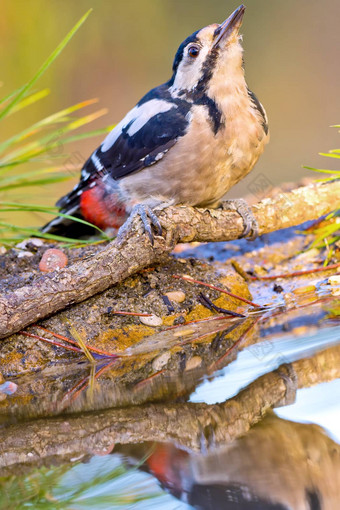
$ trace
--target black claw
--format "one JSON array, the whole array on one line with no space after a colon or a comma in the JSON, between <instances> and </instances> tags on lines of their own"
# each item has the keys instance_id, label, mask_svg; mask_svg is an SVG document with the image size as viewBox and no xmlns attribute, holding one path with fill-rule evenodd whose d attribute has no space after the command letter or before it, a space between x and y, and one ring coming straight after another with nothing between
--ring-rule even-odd
<instances>
[{"instance_id":1,"label":"black claw","mask_svg":"<svg viewBox=\"0 0 340 510\"><path fill-rule=\"evenodd\" d=\"M244 228L243 232L241 236L244 237L245 237L249 234L252 229L252 227L251 223L246 223L244 227ZM243 220L245 219L243 218L242 218Z\"/></svg>"},{"instance_id":2,"label":"black claw","mask_svg":"<svg viewBox=\"0 0 340 510\"><path fill-rule=\"evenodd\" d=\"M152 246L154 245L154 237L151 229L149 224L145 225L144 223L144 228L146 233L147 233L148 236Z\"/></svg>"},{"instance_id":3,"label":"black claw","mask_svg":"<svg viewBox=\"0 0 340 510\"><path fill-rule=\"evenodd\" d=\"M228 200L222 203L222 208L236 211L241 217L244 225L244 229L240 237L241 238L247 237L248 240L255 240L258 236L258 224L250 208L246 202L242 199L236 199L232 200Z\"/></svg>"},{"instance_id":4,"label":"black claw","mask_svg":"<svg viewBox=\"0 0 340 510\"><path fill-rule=\"evenodd\" d=\"M255 222L254 220L251 227L252 234L249 237L248 235L248 240L254 240L258 237L259 233L258 223L257 222L254 217Z\"/></svg>"},{"instance_id":5,"label":"black claw","mask_svg":"<svg viewBox=\"0 0 340 510\"><path fill-rule=\"evenodd\" d=\"M148 212L152 223L153 225L157 230L157 233L160 237L162 234L162 228L157 216L156 215L151 209Z\"/></svg>"},{"instance_id":6,"label":"black claw","mask_svg":"<svg viewBox=\"0 0 340 510\"><path fill-rule=\"evenodd\" d=\"M157 224L154 226L156 226L158 235L161 236L162 234L162 229L161 225L157 219Z\"/></svg>"},{"instance_id":7,"label":"black claw","mask_svg":"<svg viewBox=\"0 0 340 510\"><path fill-rule=\"evenodd\" d=\"M143 225L144 231L148 236L152 247L154 244L154 236L152 230L152 226L154 226L156 230L158 235L162 235L162 228L158 219L156 215L149 206L141 204L137 204L133 209L129 217L124 224L120 229L118 233L117 240L119 244L123 243L131 227L134 218L139 217Z\"/></svg>"}]
</instances>

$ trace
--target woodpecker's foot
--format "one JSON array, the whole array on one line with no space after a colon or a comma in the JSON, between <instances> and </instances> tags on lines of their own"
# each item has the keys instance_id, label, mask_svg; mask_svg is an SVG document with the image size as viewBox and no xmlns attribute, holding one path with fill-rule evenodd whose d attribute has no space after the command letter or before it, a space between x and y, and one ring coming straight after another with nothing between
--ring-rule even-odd
<instances>
[{"instance_id":1,"label":"woodpecker's foot","mask_svg":"<svg viewBox=\"0 0 340 510\"><path fill-rule=\"evenodd\" d=\"M152 230L152 224L156 230L158 235L162 235L162 228L157 216L154 212L149 206L142 204L136 204L133 208L129 216L125 222L120 228L118 232L116 240L118 245L122 245L125 240L132 227L132 223L136 217L139 217L143 225L144 230L147 234L149 238L152 245L154 244L154 236Z\"/></svg>"},{"instance_id":2,"label":"woodpecker's foot","mask_svg":"<svg viewBox=\"0 0 340 510\"><path fill-rule=\"evenodd\" d=\"M252 213L251 209L247 203L244 199L231 199L222 202L221 206L224 210L228 210L235 211L240 215L243 221L244 225L244 231L240 237L246 237L250 240L254 240L258 235L259 230L257 221Z\"/></svg>"}]
</instances>

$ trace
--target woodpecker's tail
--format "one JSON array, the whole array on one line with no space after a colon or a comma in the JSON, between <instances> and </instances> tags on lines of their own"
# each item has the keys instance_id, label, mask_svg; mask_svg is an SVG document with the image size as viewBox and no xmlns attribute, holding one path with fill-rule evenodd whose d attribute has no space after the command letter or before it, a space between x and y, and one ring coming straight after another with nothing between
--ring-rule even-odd
<instances>
[{"instance_id":1,"label":"woodpecker's tail","mask_svg":"<svg viewBox=\"0 0 340 510\"><path fill-rule=\"evenodd\" d=\"M100 229L110 231L111 235L115 235L120 227L125 221L127 217L126 206L120 195L119 189L117 185L113 188L108 180L99 179L85 184L83 180L68 194L60 199L56 204L60 209L60 213L69 216L82 219L96 226ZM41 229L42 233L47 233L69 237L76 238L98 234L98 230L95 228L62 216L58 216Z\"/></svg>"},{"instance_id":2,"label":"woodpecker's tail","mask_svg":"<svg viewBox=\"0 0 340 510\"><path fill-rule=\"evenodd\" d=\"M58 216L51 221L45 225L40 229L42 233L46 233L55 235L77 239L82 237L94 235L99 232L94 228L89 226L71 219L60 216ZM60 212L80 219L84 219L80 211L79 204L72 209L61 209Z\"/></svg>"},{"instance_id":3,"label":"woodpecker's tail","mask_svg":"<svg viewBox=\"0 0 340 510\"><path fill-rule=\"evenodd\" d=\"M62 216L58 216L45 225L40 229L42 233L47 233L64 237L77 238L93 235L96 233L96 229L84 224ZM70 193L60 198L56 204L56 206L60 208L60 213L63 214L84 220L81 210L81 197L83 190L83 184L81 180Z\"/></svg>"},{"instance_id":4,"label":"woodpecker's tail","mask_svg":"<svg viewBox=\"0 0 340 510\"><path fill-rule=\"evenodd\" d=\"M95 168L91 156L85 163L82 170L80 180L76 186L66 195L61 198L56 204L62 214L85 220L103 230L109 229L112 234L116 233L127 217L126 206L126 200L122 193L118 183L110 177L109 173L105 171L100 172ZM63 216L59 216L41 228L41 232L75 238L98 234L98 230L90 226Z\"/></svg>"}]
</instances>

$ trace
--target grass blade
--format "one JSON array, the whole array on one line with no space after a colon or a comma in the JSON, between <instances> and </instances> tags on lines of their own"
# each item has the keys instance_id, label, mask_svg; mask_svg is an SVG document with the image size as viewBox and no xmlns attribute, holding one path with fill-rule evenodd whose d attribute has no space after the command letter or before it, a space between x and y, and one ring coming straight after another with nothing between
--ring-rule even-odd
<instances>
[{"instance_id":1,"label":"grass blade","mask_svg":"<svg viewBox=\"0 0 340 510\"><path fill-rule=\"evenodd\" d=\"M335 158L340 159L340 154L330 153L319 153L319 155L327 157Z\"/></svg>"},{"instance_id":2,"label":"grass blade","mask_svg":"<svg viewBox=\"0 0 340 510\"><path fill-rule=\"evenodd\" d=\"M87 124L107 113L107 109L102 109L93 113L72 121L66 125L51 133L44 135L36 140L20 146L5 155L1 160L2 165L12 161L17 161L23 158L26 160L51 151L55 148L68 142L62 137L67 133ZM1 145L0 150L1 152Z\"/></svg>"},{"instance_id":3,"label":"grass blade","mask_svg":"<svg viewBox=\"0 0 340 510\"><path fill-rule=\"evenodd\" d=\"M0 186L0 191L7 191L20 188L39 186L44 186L56 183L63 182L70 179L71 177L64 174L56 174L56 175L38 179L27 179L21 178L14 182L10 184L5 185L1 183ZM1 209L1 203L0 205L0 211Z\"/></svg>"},{"instance_id":4,"label":"grass blade","mask_svg":"<svg viewBox=\"0 0 340 510\"><path fill-rule=\"evenodd\" d=\"M17 89L13 91L7 95L0 99L0 109L4 103L5 103L10 99L20 92L23 88L23 86L22 86Z\"/></svg>"},{"instance_id":5,"label":"grass blade","mask_svg":"<svg viewBox=\"0 0 340 510\"><path fill-rule=\"evenodd\" d=\"M38 212L43 213L50 214L54 216L60 216L64 218L69 219L93 228L99 232L105 239L110 240L109 236L97 226L80 218L71 215L60 213L57 207L53 206L50 207L46 206L40 206L29 204L19 204L15 202L8 202L2 201L0 204L0 211L7 212ZM22 227L17 227L15 228L19 229Z\"/></svg>"},{"instance_id":6,"label":"grass blade","mask_svg":"<svg viewBox=\"0 0 340 510\"><path fill-rule=\"evenodd\" d=\"M33 93L29 95L12 108L11 113L10 111L8 115L12 115L11 114L21 110L22 109L33 104L38 101L44 98L50 94L50 89L47 88L40 91Z\"/></svg>"},{"instance_id":7,"label":"grass blade","mask_svg":"<svg viewBox=\"0 0 340 510\"><path fill-rule=\"evenodd\" d=\"M65 166L53 166L49 167L46 167L15 175L11 174L11 176L7 177L1 179L0 184L0 190L3 187L21 180L25 181L29 179L29 178L33 178L40 175L47 175L51 174L56 175L64 175L67 179L75 177L72 174L66 175L65 170ZM72 171L76 172L78 173L81 169L82 165L78 164L80 165L72 167ZM71 168L69 167L67 169L70 173Z\"/></svg>"},{"instance_id":8,"label":"grass blade","mask_svg":"<svg viewBox=\"0 0 340 510\"><path fill-rule=\"evenodd\" d=\"M0 113L0 120L4 118L25 95L28 91L46 71L49 67L59 55L71 39L86 20L92 10L92 8L88 10L69 32L57 47L44 62L32 79L28 82L20 89L18 93Z\"/></svg>"},{"instance_id":9,"label":"grass blade","mask_svg":"<svg viewBox=\"0 0 340 510\"><path fill-rule=\"evenodd\" d=\"M98 102L97 97L92 99L88 100L78 103L46 117L20 132L14 135L0 144L0 153L10 146L38 133L44 128L51 126L58 123L68 122L72 120L68 117L70 113L73 113L78 110Z\"/></svg>"},{"instance_id":10,"label":"grass blade","mask_svg":"<svg viewBox=\"0 0 340 510\"><path fill-rule=\"evenodd\" d=\"M93 244L93 240L82 240L73 238L69 238L52 234L44 233L37 229L32 227L23 227L0 221L0 227L3 227L0 231L2 230L6 232L10 231L17 232L21 233L20 239L23 238L27 238L27 236L32 236L50 240L61 242L68 244L77 245L82 244L84 245L89 244ZM6 238L2 239L0 236L1 241L5 240L11 242L13 238Z\"/></svg>"},{"instance_id":11,"label":"grass blade","mask_svg":"<svg viewBox=\"0 0 340 510\"><path fill-rule=\"evenodd\" d=\"M321 169L317 169L313 167L303 165L303 168L305 168L309 170L321 173L324 173L334 175L340 174L340 171L338 170Z\"/></svg>"}]
</instances>

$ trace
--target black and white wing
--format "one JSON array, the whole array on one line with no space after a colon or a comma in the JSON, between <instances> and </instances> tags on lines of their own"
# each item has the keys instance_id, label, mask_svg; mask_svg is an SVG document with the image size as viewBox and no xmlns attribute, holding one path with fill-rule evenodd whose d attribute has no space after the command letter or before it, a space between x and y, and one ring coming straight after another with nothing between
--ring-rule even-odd
<instances>
[{"instance_id":1,"label":"black and white wing","mask_svg":"<svg viewBox=\"0 0 340 510\"><path fill-rule=\"evenodd\" d=\"M102 174L109 174L111 178L117 180L154 164L161 160L176 143L178 139L184 135L190 122L190 110L191 104L185 101L171 98L164 85L151 91L128 113L120 123L115 126L98 149L94 152L84 165L81 174L81 180L70 194L60 199L57 205L62 208L75 201L77 196Z\"/></svg>"}]
</instances>

